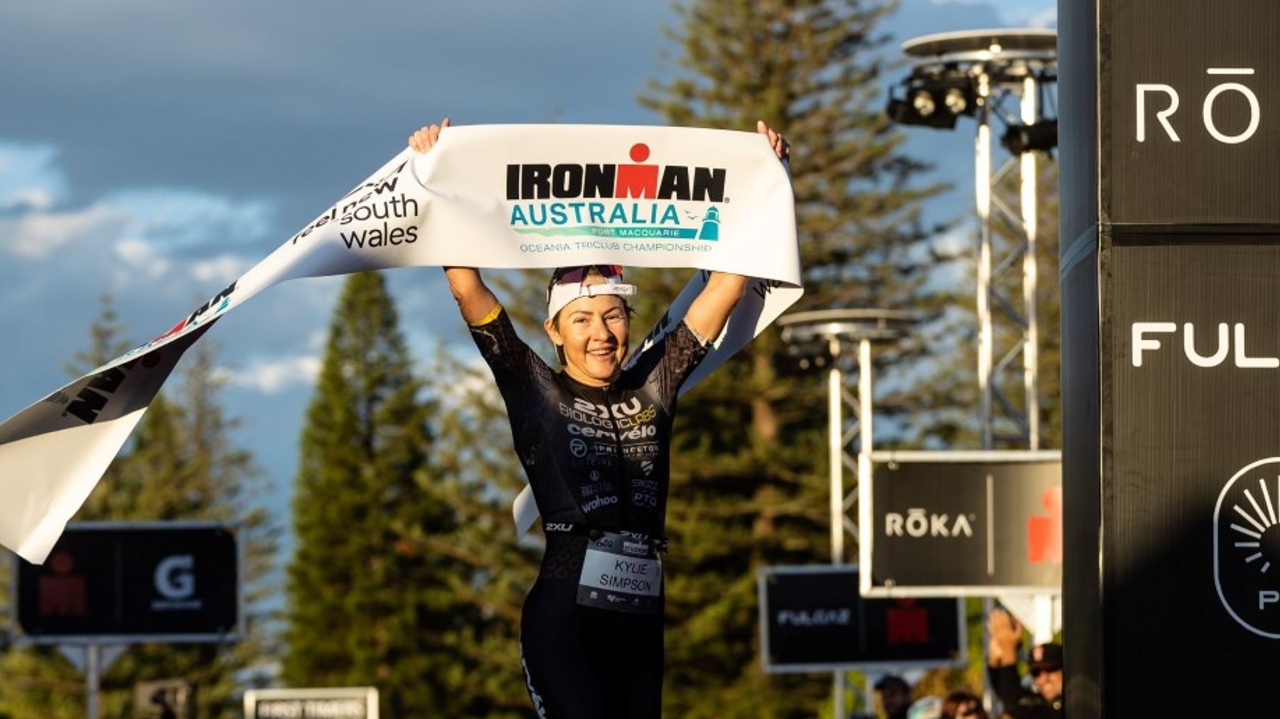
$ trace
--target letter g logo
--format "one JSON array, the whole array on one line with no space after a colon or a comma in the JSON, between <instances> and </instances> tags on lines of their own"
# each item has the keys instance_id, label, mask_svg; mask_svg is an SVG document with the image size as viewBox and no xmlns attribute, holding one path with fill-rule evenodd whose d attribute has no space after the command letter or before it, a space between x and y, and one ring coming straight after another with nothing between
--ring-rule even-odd
<instances>
[{"instance_id":1,"label":"letter g logo","mask_svg":"<svg viewBox=\"0 0 1280 719\"><path fill-rule=\"evenodd\" d=\"M164 559L157 564L154 574L154 584L157 592L167 599L176 600L192 597L195 588L194 567L194 557L190 555L172 555Z\"/></svg>"}]
</instances>

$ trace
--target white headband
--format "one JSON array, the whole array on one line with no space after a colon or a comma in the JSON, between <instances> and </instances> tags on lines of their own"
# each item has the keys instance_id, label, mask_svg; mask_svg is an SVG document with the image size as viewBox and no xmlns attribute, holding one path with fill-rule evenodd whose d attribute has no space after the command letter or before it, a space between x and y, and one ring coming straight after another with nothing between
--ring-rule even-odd
<instances>
[{"instance_id":1,"label":"white headband","mask_svg":"<svg viewBox=\"0 0 1280 719\"><path fill-rule=\"evenodd\" d=\"M581 282L559 283L553 284L549 293L547 318L553 318L567 305L578 298L608 295L627 296L636 294L636 285L623 283L620 276L605 277L605 283L587 284Z\"/></svg>"}]
</instances>

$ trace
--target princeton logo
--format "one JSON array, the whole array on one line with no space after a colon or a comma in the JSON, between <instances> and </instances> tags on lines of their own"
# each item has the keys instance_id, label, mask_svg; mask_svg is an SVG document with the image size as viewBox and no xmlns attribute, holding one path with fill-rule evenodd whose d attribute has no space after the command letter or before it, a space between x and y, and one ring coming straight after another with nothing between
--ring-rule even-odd
<instances>
[{"instance_id":1,"label":"princeton logo","mask_svg":"<svg viewBox=\"0 0 1280 719\"><path fill-rule=\"evenodd\" d=\"M1280 639L1280 526L1280 456L1254 461L1237 472L1222 489L1214 513L1214 577L1218 595L1225 609L1243 628L1262 637Z\"/></svg>"}]
</instances>

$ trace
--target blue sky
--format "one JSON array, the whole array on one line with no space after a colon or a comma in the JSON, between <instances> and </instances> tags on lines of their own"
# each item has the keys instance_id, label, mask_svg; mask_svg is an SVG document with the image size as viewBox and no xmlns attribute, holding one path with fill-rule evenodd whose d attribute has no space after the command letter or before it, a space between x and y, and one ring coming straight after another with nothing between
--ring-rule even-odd
<instances>
[{"instance_id":1,"label":"blue sky","mask_svg":"<svg viewBox=\"0 0 1280 719\"><path fill-rule=\"evenodd\" d=\"M376 0L356 5L328 0L111 0L0 3L0 266L0 419L7 418L75 378L65 369L88 344L88 325L99 314L99 297L109 294L133 346L159 334L252 266L401 148L412 129L447 114L462 124L548 122L651 125L661 120L634 102L648 78L664 76L662 28L677 20L667 3L582 0L427 2ZM228 413L244 421L237 442L254 453L272 489L269 500L285 526L299 435L340 277L288 282L269 289L223 319L201 342L214 344L232 382L223 397ZM899 42L926 34L970 29L1056 27L1056 0L905 0L885 29ZM412 268L388 273L410 347L425 362L438 342L459 340L461 327L438 269ZM912 129L907 151L938 159L940 177L957 184L933 211L948 216L967 210L972 198L972 139L967 133Z\"/></svg>"}]
</instances>

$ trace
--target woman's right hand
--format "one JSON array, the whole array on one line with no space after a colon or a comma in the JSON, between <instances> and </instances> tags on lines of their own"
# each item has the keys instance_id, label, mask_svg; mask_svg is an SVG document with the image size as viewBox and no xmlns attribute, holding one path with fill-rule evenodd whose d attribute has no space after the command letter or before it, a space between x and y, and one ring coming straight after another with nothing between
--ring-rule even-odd
<instances>
[{"instance_id":1,"label":"woman's right hand","mask_svg":"<svg viewBox=\"0 0 1280 719\"><path fill-rule=\"evenodd\" d=\"M451 121L446 117L437 125L424 126L409 136L408 143L411 148L420 153L426 153L438 142L440 133L442 129L449 127Z\"/></svg>"}]
</instances>

